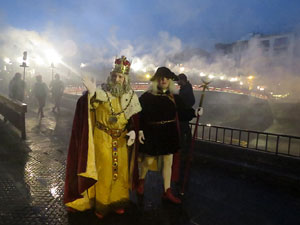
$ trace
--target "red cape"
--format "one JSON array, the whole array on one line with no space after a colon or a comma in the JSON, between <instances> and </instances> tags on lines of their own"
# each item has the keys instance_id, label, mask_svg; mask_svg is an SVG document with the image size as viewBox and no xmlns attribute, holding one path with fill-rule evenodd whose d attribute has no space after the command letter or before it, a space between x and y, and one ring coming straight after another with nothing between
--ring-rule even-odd
<instances>
[{"instance_id":1,"label":"red cape","mask_svg":"<svg viewBox=\"0 0 300 225\"><path fill-rule=\"evenodd\" d=\"M69 146L68 151L66 174L64 194L64 203L71 202L79 198L82 198L81 194L96 183L96 180L88 178L77 175L86 171L88 151L88 94L86 93L78 99L75 112Z\"/></svg>"}]
</instances>

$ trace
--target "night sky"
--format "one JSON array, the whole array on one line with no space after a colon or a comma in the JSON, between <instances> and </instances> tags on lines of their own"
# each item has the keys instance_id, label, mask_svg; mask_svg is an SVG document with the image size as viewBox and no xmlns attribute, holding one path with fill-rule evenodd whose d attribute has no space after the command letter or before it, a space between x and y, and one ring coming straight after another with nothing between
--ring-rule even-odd
<instances>
[{"instance_id":1,"label":"night sky","mask_svg":"<svg viewBox=\"0 0 300 225\"><path fill-rule=\"evenodd\" d=\"M13 62L24 50L28 51L29 56L42 64L48 65L51 61L45 59L44 49L54 49L64 63L78 71L79 64L92 65L101 64L106 65L111 64L111 59L117 55L125 54L136 62L140 60L149 65L158 66L164 58L188 48L200 48L212 52L216 43L228 43L247 38L251 32L258 32L266 34L274 34L298 30L300 23L300 0L294 0L175 0L171 1L161 0L146 1L142 0L100 0L53 0L49 1L35 0L13 0L7 1L1 0L0 21L1 28L0 39L1 58L8 57Z\"/></svg>"}]
</instances>

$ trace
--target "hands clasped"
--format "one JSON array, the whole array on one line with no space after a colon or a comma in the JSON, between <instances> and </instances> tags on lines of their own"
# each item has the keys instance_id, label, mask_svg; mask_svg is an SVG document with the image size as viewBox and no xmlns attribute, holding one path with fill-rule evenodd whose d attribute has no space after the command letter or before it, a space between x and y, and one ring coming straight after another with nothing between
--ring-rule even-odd
<instances>
[{"instance_id":1,"label":"hands clasped","mask_svg":"<svg viewBox=\"0 0 300 225\"><path fill-rule=\"evenodd\" d=\"M82 81L84 85L87 89L90 95L93 96L95 94L96 90L96 83L97 82L93 81L86 76L83 76Z\"/></svg>"}]
</instances>

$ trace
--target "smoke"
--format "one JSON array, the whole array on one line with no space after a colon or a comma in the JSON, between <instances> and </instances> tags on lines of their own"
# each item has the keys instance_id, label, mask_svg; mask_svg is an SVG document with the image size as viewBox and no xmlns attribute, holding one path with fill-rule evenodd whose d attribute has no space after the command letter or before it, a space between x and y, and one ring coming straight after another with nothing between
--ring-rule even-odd
<instances>
[{"instance_id":1,"label":"smoke","mask_svg":"<svg viewBox=\"0 0 300 225\"><path fill-rule=\"evenodd\" d=\"M228 81L234 78L246 80L249 75L255 75L253 89L257 86L265 87L270 92L289 93L296 97L298 92L296 84L299 80L299 65L297 61L300 55L300 41L296 29L293 35L292 44L293 48L273 57L267 55L260 43L261 39L251 37L244 51L239 51L228 54L223 54L217 51L208 52L202 49L189 47L178 37L165 31L159 31L148 37L139 37L133 40L120 38L119 31L120 27L114 25L110 27L109 32L106 36L100 35L94 41L81 39L87 34L79 34L75 28L67 23L57 26L49 22L46 29L42 32L33 31L2 25L2 31L0 35L0 59L9 58L18 70L23 51L28 51L28 58L29 70L35 69L35 73L42 73L49 74L51 61L45 52L46 49L54 49L63 61L55 63L55 71L61 73L62 77L66 76L73 77L85 74L95 77L100 81L105 81L112 67L115 58L124 55L132 62L132 73L136 80L147 80L144 75L148 74L152 75L158 66L167 66L176 73L185 73L193 84L201 84L201 78L208 79L214 79L212 85L222 78ZM189 21L190 17L186 16L185 20Z\"/></svg>"}]
</instances>

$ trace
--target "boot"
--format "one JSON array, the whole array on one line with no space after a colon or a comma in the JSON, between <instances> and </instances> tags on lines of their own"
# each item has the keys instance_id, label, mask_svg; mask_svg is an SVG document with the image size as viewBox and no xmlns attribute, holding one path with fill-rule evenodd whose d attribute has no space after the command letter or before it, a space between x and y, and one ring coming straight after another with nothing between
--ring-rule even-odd
<instances>
[{"instance_id":1,"label":"boot","mask_svg":"<svg viewBox=\"0 0 300 225\"><path fill-rule=\"evenodd\" d=\"M143 195L144 193L144 182L145 180L143 179L139 179L138 183L137 190L136 190L138 195Z\"/></svg>"},{"instance_id":2,"label":"boot","mask_svg":"<svg viewBox=\"0 0 300 225\"><path fill-rule=\"evenodd\" d=\"M173 195L171 189L172 188L168 188L165 193L164 193L162 197L164 198L162 199L169 200L171 202L175 204L181 204L181 200Z\"/></svg>"}]
</instances>

